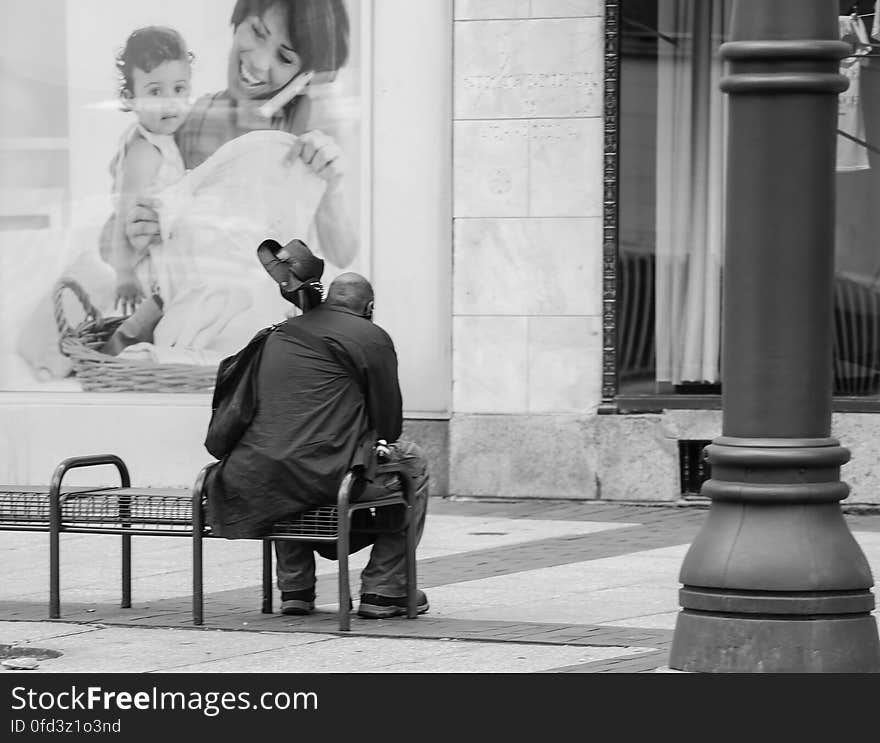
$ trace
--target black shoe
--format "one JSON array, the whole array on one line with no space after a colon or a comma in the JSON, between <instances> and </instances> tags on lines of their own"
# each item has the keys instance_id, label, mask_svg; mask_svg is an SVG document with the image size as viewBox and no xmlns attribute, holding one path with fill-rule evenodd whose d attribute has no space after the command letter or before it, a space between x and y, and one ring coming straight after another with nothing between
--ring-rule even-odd
<instances>
[{"instance_id":1,"label":"black shoe","mask_svg":"<svg viewBox=\"0 0 880 743\"><path fill-rule=\"evenodd\" d=\"M407 614L407 597L388 597L376 594L361 594L358 615L365 618L376 619L387 618ZM426 594L418 589L416 598L417 614L422 614L428 612L429 606Z\"/></svg>"},{"instance_id":2,"label":"black shoe","mask_svg":"<svg viewBox=\"0 0 880 743\"><path fill-rule=\"evenodd\" d=\"M312 612L314 608L315 592L314 588L296 591L282 592L281 597L282 602L281 607L281 613L285 615L306 615Z\"/></svg>"}]
</instances>

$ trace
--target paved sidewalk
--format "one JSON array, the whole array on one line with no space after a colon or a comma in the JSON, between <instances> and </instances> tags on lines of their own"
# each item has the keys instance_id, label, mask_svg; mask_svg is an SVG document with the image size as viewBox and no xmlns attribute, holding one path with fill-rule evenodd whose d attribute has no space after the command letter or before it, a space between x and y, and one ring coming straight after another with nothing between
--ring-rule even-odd
<instances>
[{"instance_id":1,"label":"paved sidewalk","mask_svg":"<svg viewBox=\"0 0 880 743\"><path fill-rule=\"evenodd\" d=\"M133 608L118 608L119 538L107 536L62 535L62 620L47 621L48 543L46 534L4 533L0 545L0 657L31 655L39 661L37 672L572 672L650 672L664 669L677 611L678 572L686 550L708 512L700 506L644 506L568 501L490 501L433 499L430 503L427 526L419 552L419 584L429 595L431 611L417 619L364 620L353 615L351 633L337 632L335 563L318 558L318 607L310 617L288 617L277 614L267 615L260 613L260 543L253 541L206 540L205 547L205 626L191 625L191 560L189 539L152 537L133 540ZM876 575L880 575L880 514L853 514L846 516ZM357 578L368 552L352 556L352 586L357 597Z\"/></svg>"}]
</instances>

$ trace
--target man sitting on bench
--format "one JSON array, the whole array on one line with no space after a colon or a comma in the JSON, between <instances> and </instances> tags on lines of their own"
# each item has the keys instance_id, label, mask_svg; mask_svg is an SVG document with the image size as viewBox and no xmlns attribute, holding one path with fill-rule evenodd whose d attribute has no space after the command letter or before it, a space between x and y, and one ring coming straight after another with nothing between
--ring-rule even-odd
<instances>
[{"instance_id":1,"label":"man sitting on bench","mask_svg":"<svg viewBox=\"0 0 880 743\"><path fill-rule=\"evenodd\" d=\"M415 494L413 509L417 544L424 526L429 484L425 456L416 444L398 440L402 430L402 403L394 344L386 332L372 322L374 298L371 284L360 274L344 273L331 282L325 301L299 316L287 320L266 338L256 373L256 410L249 426L207 484L210 520L222 536L232 538L252 537L267 532L273 523L322 505L334 504L340 482L352 467L363 474L364 492L353 491L353 498L366 501L398 488L396 475L378 475L367 483L375 446L381 459L401 464L412 478ZM360 617L384 618L407 614L404 532L376 534L368 563L361 574ZM314 546L298 542L276 541L277 577L284 614L309 614L316 603ZM294 287L280 279L288 273L276 261L318 261L303 243L296 240L283 247L273 241L263 242L262 251L269 247L273 256L261 259L288 299ZM418 613L429 610L426 594L417 591Z\"/></svg>"}]
</instances>

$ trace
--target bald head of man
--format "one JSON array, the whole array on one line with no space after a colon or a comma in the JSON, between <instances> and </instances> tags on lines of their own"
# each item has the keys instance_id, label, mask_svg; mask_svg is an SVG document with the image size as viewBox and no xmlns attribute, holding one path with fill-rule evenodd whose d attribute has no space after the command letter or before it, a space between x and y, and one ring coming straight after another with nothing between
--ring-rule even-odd
<instances>
[{"instance_id":1,"label":"bald head of man","mask_svg":"<svg viewBox=\"0 0 880 743\"><path fill-rule=\"evenodd\" d=\"M325 301L325 305L342 307L354 313L372 319L374 297L373 288L368 280L361 275L353 272L348 272L340 275L333 280L329 287Z\"/></svg>"}]
</instances>

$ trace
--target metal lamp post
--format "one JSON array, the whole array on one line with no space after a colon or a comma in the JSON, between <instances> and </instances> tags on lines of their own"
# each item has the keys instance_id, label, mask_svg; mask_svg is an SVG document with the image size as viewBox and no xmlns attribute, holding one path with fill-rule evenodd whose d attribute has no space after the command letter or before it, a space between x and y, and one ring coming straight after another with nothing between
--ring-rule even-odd
<instances>
[{"instance_id":1,"label":"metal lamp post","mask_svg":"<svg viewBox=\"0 0 880 743\"><path fill-rule=\"evenodd\" d=\"M680 609L668 664L674 669L698 672L880 672L880 644L873 615L872 577L866 558L845 523L840 504L850 490L840 479L840 467L849 460L849 451L831 437L833 264L837 96L848 85L837 69L850 48L838 40L837 3L830 0L736 0L733 12L732 40L720 49L730 68L720 87L730 96L722 352L723 434L707 448L713 476L702 489L712 500L707 520L692 544L681 568Z\"/></svg>"}]
</instances>

